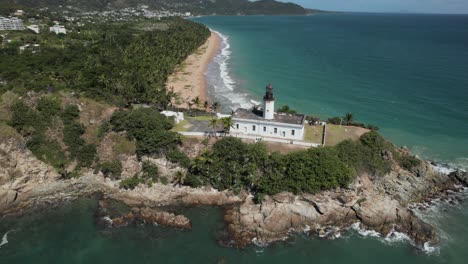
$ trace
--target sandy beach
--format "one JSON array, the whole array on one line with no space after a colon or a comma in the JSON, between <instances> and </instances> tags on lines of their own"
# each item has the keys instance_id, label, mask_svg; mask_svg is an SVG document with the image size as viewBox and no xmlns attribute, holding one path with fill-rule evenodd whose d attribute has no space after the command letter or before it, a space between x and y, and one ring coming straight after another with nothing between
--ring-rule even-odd
<instances>
[{"instance_id":1,"label":"sandy beach","mask_svg":"<svg viewBox=\"0 0 468 264\"><path fill-rule=\"evenodd\" d=\"M174 105L180 107L188 107L186 103L198 96L203 103L207 98L207 90L205 77L204 75L209 64L219 51L221 43L221 39L219 35L213 32L212 33L208 40L191 55L180 65L176 69L174 73L169 77L166 86L169 89L173 89L173 91L179 94L178 100L175 100Z\"/></svg>"}]
</instances>

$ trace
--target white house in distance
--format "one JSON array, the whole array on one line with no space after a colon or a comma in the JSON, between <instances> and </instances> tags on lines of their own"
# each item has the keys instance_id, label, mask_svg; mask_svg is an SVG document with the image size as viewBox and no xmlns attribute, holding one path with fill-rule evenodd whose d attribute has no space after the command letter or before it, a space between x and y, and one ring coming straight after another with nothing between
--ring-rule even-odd
<instances>
[{"instance_id":1,"label":"white house in distance","mask_svg":"<svg viewBox=\"0 0 468 264\"><path fill-rule=\"evenodd\" d=\"M28 29L36 33L37 34L41 33L40 32L40 29L38 25L29 25L31 26L27 26L27 30Z\"/></svg>"},{"instance_id":2,"label":"white house in distance","mask_svg":"<svg viewBox=\"0 0 468 264\"><path fill-rule=\"evenodd\" d=\"M301 114L292 114L274 113L274 106L275 98L273 94L273 88L270 83L266 88L266 93L263 99L263 109L248 109L240 108L235 111L232 117L234 125L231 129L231 133L235 133L265 137L281 138L291 140L303 140L304 134L304 127L305 115Z\"/></svg>"},{"instance_id":3,"label":"white house in distance","mask_svg":"<svg viewBox=\"0 0 468 264\"><path fill-rule=\"evenodd\" d=\"M24 30L23 20L16 18L17 17L8 18L0 16L0 30Z\"/></svg>"},{"instance_id":4,"label":"white house in distance","mask_svg":"<svg viewBox=\"0 0 468 264\"><path fill-rule=\"evenodd\" d=\"M64 26L56 24L57 25L53 25L55 26L49 28L50 32L52 32L56 34L66 34L66 30Z\"/></svg>"}]
</instances>

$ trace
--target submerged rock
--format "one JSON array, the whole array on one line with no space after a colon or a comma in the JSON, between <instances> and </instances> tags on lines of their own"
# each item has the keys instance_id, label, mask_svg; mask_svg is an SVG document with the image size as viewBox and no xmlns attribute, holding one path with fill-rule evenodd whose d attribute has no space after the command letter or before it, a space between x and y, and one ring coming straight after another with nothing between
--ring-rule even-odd
<instances>
[{"instance_id":1,"label":"submerged rock","mask_svg":"<svg viewBox=\"0 0 468 264\"><path fill-rule=\"evenodd\" d=\"M129 212L123 213L119 212L122 208L114 203L114 206L111 205L112 202L108 200L100 200L96 215L97 217L97 224L109 227L124 227L130 225L136 225L153 224L183 229L191 229L192 225L189 219L182 215L176 215L172 213L147 207L139 208L134 206ZM119 205L126 206L121 204Z\"/></svg>"}]
</instances>

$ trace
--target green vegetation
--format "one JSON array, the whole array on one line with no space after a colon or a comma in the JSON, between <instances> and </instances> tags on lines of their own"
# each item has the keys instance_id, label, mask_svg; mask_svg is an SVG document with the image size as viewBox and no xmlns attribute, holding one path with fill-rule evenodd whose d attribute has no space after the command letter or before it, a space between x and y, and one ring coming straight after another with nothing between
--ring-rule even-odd
<instances>
[{"instance_id":1,"label":"green vegetation","mask_svg":"<svg viewBox=\"0 0 468 264\"><path fill-rule=\"evenodd\" d=\"M26 137L26 144L33 154L43 161L58 169L62 172L67 164L76 159L78 167L88 167L92 165L94 161L96 153L96 145L86 145L81 136L84 132L84 128L77 120L79 113L76 106L67 106L62 111L60 99L50 96L43 96L37 102L35 106L31 107L27 105L22 101L18 101L12 105L11 109L12 115L9 125L16 129L17 132ZM58 125L61 121L63 124L63 141L67 146L67 150L63 149L58 141L60 138L49 138L47 135L47 129Z\"/></svg>"},{"instance_id":2,"label":"green vegetation","mask_svg":"<svg viewBox=\"0 0 468 264\"><path fill-rule=\"evenodd\" d=\"M180 137L177 133L170 131L174 124L173 120L161 115L157 110L150 108L140 108L127 111L116 111L113 115L110 121L112 128L112 130L117 132L126 131L129 140L136 140L136 152L139 157L146 155L163 155L172 151L180 144Z\"/></svg>"},{"instance_id":3,"label":"green vegetation","mask_svg":"<svg viewBox=\"0 0 468 264\"><path fill-rule=\"evenodd\" d=\"M188 173L186 183L193 186L210 185L219 190L231 189L238 192L242 189L251 191L257 194L272 194L284 191L290 191L295 193L308 192L315 192L326 189L338 187L346 187L355 176L354 170L339 159L336 151L331 148L315 148L283 155L277 153L269 154L265 145L261 143L247 144L236 138L226 137L215 143L212 150L208 150L195 160Z\"/></svg>"},{"instance_id":4,"label":"green vegetation","mask_svg":"<svg viewBox=\"0 0 468 264\"><path fill-rule=\"evenodd\" d=\"M138 184L142 183L142 180L136 176L133 176L133 177L122 180L119 184L120 188L122 188L128 190L128 189L133 190Z\"/></svg>"},{"instance_id":5,"label":"green vegetation","mask_svg":"<svg viewBox=\"0 0 468 264\"><path fill-rule=\"evenodd\" d=\"M130 103L150 103L161 108L166 107L171 99L165 88L165 84L168 77L173 71L176 65L180 63L206 41L210 34L209 30L203 25L187 20L176 18L172 18L159 21L150 21L155 24L161 23L168 26L169 30L155 30L149 31L136 28L136 22L97 24L91 24L84 26L61 38L48 32L32 35L30 39L21 38L0 48L0 77L6 84L0 86L0 92L10 90L23 95L28 91L72 90L88 97L102 100L119 105L126 105ZM40 52L35 53L25 52L18 55L18 46L27 43L41 43Z\"/></svg>"},{"instance_id":6,"label":"green vegetation","mask_svg":"<svg viewBox=\"0 0 468 264\"><path fill-rule=\"evenodd\" d=\"M220 190L230 189L235 191L246 190L255 194L258 200L266 194L273 194L283 191L289 191L297 194L302 192L315 193L320 191L339 187L346 188L358 173L368 173L376 177L384 175L390 172L393 161L390 156L400 155L393 145L385 140L375 130L361 136L358 141L346 140L334 147L312 148L308 150L289 153L290 154L269 153L263 143L247 144L236 138L228 137L222 139L215 143L212 149L206 151L196 158L190 167L184 183L195 187L208 185ZM419 165L416 158L406 156L396 160L406 169Z\"/></svg>"},{"instance_id":7,"label":"green vegetation","mask_svg":"<svg viewBox=\"0 0 468 264\"><path fill-rule=\"evenodd\" d=\"M292 109L287 105L285 105L277 109L277 112L281 113L292 114L297 114L297 111Z\"/></svg>"},{"instance_id":8,"label":"green vegetation","mask_svg":"<svg viewBox=\"0 0 468 264\"><path fill-rule=\"evenodd\" d=\"M362 123L359 123L355 122L354 115L351 113L347 113L342 117L334 117L328 118L327 123L337 125L342 125L353 126L357 127L366 128L374 131L378 131L380 129L376 126L372 125L366 125Z\"/></svg>"},{"instance_id":9,"label":"green vegetation","mask_svg":"<svg viewBox=\"0 0 468 264\"><path fill-rule=\"evenodd\" d=\"M176 66L206 41L211 32L204 26L191 21L178 18L168 18L160 21L144 19L129 22L101 23L87 23L86 27L70 23L70 30L67 35L55 35L43 29L40 34L34 34L28 31L10 32L6 36L12 43L3 43L0 47L0 93L2 99L0 105L0 118L25 138L27 147L41 160L55 167L62 174L68 177L71 173L64 170L72 165L73 174L83 167L92 167L96 165L97 145L109 131L126 131L127 139L119 137L112 147L113 159L120 154L157 155L168 154L170 160L188 168L190 162L188 158L176 150L180 141L179 134L167 131L173 127L173 121L162 116L155 110L143 109L139 110L117 111L110 121L94 125L96 119L101 117L103 112L109 110L110 106L92 100L102 100L118 106L128 106L134 103L147 103L159 109L165 108L175 96L166 90L165 82ZM20 54L18 50L19 46L28 43L40 43L40 49L34 53L26 51ZM103 172L106 176L117 177L116 164L103 164ZM64 22L63 18L49 14L40 18L42 23L48 24L55 20ZM7 12L16 10L17 4L1 4L0 9ZM74 102L78 97L81 103L83 121L87 126L80 122L80 110ZM72 90L74 99L61 96ZM20 3L30 6L36 3L21 0ZM36 4L49 3L58 4L55 0Z\"/></svg>"},{"instance_id":10,"label":"green vegetation","mask_svg":"<svg viewBox=\"0 0 468 264\"><path fill-rule=\"evenodd\" d=\"M146 161L143 162L142 171L142 178L152 180L150 181L156 182L159 176L159 173L157 165L151 164L150 162Z\"/></svg>"},{"instance_id":11,"label":"green vegetation","mask_svg":"<svg viewBox=\"0 0 468 264\"><path fill-rule=\"evenodd\" d=\"M122 165L120 161L119 160L115 160L110 162L105 162L101 164L101 171L105 177L109 177L112 179L120 179L122 171Z\"/></svg>"},{"instance_id":12,"label":"green vegetation","mask_svg":"<svg viewBox=\"0 0 468 264\"><path fill-rule=\"evenodd\" d=\"M84 126L78 122L79 113L79 109L76 105L66 106L61 116L63 121L64 126L63 131L63 139L64 143L68 146L68 150L71 158L76 158L78 162L78 167L88 167L92 165L94 161L96 154L96 146L92 144L87 145L82 136L84 134L85 130Z\"/></svg>"},{"instance_id":13,"label":"green vegetation","mask_svg":"<svg viewBox=\"0 0 468 264\"><path fill-rule=\"evenodd\" d=\"M42 113L45 118L49 120L56 115L61 112L61 103L59 99L55 97L46 96L42 96L37 103L37 110Z\"/></svg>"},{"instance_id":14,"label":"green vegetation","mask_svg":"<svg viewBox=\"0 0 468 264\"><path fill-rule=\"evenodd\" d=\"M172 10L180 12L185 12L189 11L198 15L211 15L215 13L219 15L236 15L240 14L245 15L288 15L303 15L309 12L299 5L291 3L284 3L272 0L261 0L257 1L241 0L218 1L204 0L141 0L137 1L131 0L103 0L99 1L93 0L79 0L72 3L65 0L17 0L18 3L32 7L42 7L46 6L55 9L59 6L65 6L70 5L90 10L106 10L110 8L117 9L131 7L135 7L139 4L144 4L157 9L162 7L168 10Z\"/></svg>"},{"instance_id":15,"label":"green vegetation","mask_svg":"<svg viewBox=\"0 0 468 264\"><path fill-rule=\"evenodd\" d=\"M166 157L170 162L179 164L180 165L186 168L190 166L191 162L189 158L186 154L182 152L177 149L173 149L175 150L169 151L166 155Z\"/></svg>"}]
</instances>

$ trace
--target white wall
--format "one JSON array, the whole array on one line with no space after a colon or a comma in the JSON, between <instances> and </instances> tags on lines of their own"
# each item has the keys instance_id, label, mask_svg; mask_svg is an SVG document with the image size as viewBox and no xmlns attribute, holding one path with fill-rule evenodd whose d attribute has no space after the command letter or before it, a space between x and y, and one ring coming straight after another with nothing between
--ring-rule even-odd
<instances>
[{"instance_id":1,"label":"white wall","mask_svg":"<svg viewBox=\"0 0 468 264\"><path fill-rule=\"evenodd\" d=\"M234 127L229 130L233 133L239 133L252 135L256 135L266 137L271 137L288 139L295 140L303 140L304 132L304 127L301 125L296 125L280 123L264 121L256 120L248 120L233 118L234 123ZM275 127L278 130L275 134ZM293 136L292 133L293 129L295 132ZM266 131L264 131L264 127L266 127ZM253 127L253 126L255 126L255 131Z\"/></svg>"}]
</instances>

